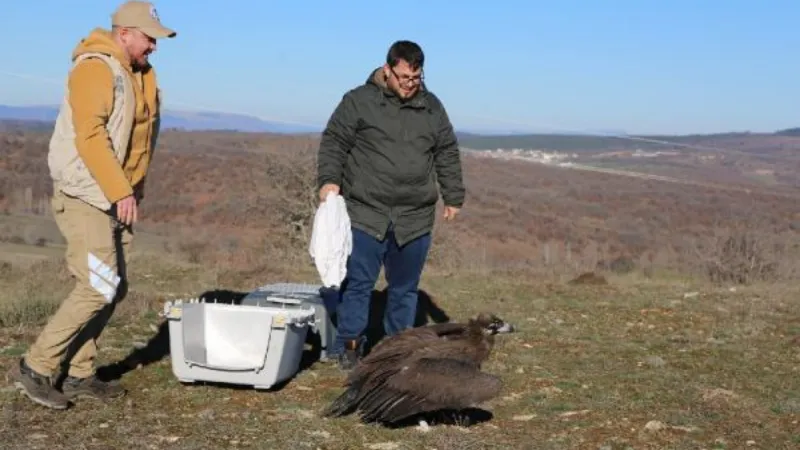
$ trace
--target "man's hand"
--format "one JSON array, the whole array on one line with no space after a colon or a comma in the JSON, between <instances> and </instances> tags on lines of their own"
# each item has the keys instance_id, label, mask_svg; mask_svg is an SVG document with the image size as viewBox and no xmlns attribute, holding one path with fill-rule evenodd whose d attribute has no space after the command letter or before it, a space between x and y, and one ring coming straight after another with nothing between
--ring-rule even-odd
<instances>
[{"instance_id":1,"label":"man's hand","mask_svg":"<svg viewBox=\"0 0 800 450\"><path fill-rule=\"evenodd\" d=\"M444 219L448 221L453 220L460 211L460 209L456 207L450 206L445 206L444 209L444 213L443 215Z\"/></svg>"},{"instance_id":2,"label":"man's hand","mask_svg":"<svg viewBox=\"0 0 800 450\"><path fill-rule=\"evenodd\" d=\"M324 202L329 192L333 192L334 194L338 194L340 190L339 186L335 184L331 183L327 183L320 188L319 195L320 202Z\"/></svg>"},{"instance_id":3,"label":"man's hand","mask_svg":"<svg viewBox=\"0 0 800 450\"><path fill-rule=\"evenodd\" d=\"M119 221L127 225L131 225L137 221L138 217L137 200L132 194L116 202L116 214Z\"/></svg>"}]
</instances>

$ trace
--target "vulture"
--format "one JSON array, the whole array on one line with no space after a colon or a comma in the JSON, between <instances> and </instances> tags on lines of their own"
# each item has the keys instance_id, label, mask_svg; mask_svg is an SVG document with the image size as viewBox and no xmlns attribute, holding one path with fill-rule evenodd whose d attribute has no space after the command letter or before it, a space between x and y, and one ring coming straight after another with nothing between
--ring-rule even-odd
<instances>
[{"instance_id":1,"label":"vulture","mask_svg":"<svg viewBox=\"0 0 800 450\"><path fill-rule=\"evenodd\" d=\"M492 314L482 313L464 323L442 323L412 328L382 340L349 373L343 387L347 389L322 412L323 417L339 417L357 412L362 421L393 424L414 416L455 412L457 416L465 409L481 403L497 396L502 386L501 378L481 371L481 366L493 350L495 334L513 332L515 327Z\"/></svg>"}]
</instances>

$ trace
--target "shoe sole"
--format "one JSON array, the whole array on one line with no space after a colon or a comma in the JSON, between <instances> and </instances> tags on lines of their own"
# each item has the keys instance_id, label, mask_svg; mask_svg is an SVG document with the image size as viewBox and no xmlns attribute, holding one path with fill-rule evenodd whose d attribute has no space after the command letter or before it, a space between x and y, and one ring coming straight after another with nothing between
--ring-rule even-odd
<instances>
[{"instance_id":1,"label":"shoe sole","mask_svg":"<svg viewBox=\"0 0 800 450\"><path fill-rule=\"evenodd\" d=\"M66 394L69 400L93 400L102 402L109 401L121 398L127 394L124 392L114 396L104 397L100 397L90 394L86 393Z\"/></svg>"},{"instance_id":2,"label":"shoe sole","mask_svg":"<svg viewBox=\"0 0 800 450\"><path fill-rule=\"evenodd\" d=\"M47 401L32 395L24 385L20 381L15 381L14 385L16 388L33 402L51 409L62 410L67 409L68 405L64 405L51 403Z\"/></svg>"}]
</instances>

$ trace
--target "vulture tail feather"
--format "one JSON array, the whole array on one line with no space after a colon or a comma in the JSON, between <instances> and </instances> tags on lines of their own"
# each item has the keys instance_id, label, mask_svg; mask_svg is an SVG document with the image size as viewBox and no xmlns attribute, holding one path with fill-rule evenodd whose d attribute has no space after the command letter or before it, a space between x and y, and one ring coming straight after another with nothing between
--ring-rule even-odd
<instances>
[{"instance_id":1,"label":"vulture tail feather","mask_svg":"<svg viewBox=\"0 0 800 450\"><path fill-rule=\"evenodd\" d=\"M325 417L337 417L347 415L353 412L357 409L358 403L357 401L361 393L360 394L361 383L355 383L351 385L343 392L323 411L322 415Z\"/></svg>"}]
</instances>

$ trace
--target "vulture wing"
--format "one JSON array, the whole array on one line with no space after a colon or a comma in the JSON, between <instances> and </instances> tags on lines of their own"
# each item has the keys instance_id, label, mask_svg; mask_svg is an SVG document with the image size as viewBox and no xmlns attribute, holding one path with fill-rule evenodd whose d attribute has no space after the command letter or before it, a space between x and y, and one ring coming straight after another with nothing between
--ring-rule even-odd
<instances>
[{"instance_id":1,"label":"vulture wing","mask_svg":"<svg viewBox=\"0 0 800 450\"><path fill-rule=\"evenodd\" d=\"M327 416L338 416L348 414L356 409L358 405L365 395L383 385L387 378L398 372L404 365L404 361L412 357L415 353L429 350L431 345L439 340L436 333L426 327L419 327L410 329L396 335L385 338L377 344L365 358L361 359L348 375L345 382L346 390L341 394L328 406L323 414Z\"/></svg>"},{"instance_id":2,"label":"vulture wing","mask_svg":"<svg viewBox=\"0 0 800 450\"><path fill-rule=\"evenodd\" d=\"M394 422L416 414L446 409L463 409L490 399L497 396L503 384L498 377L481 372L475 364L468 361L456 359L425 357L410 363L386 378L385 382L378 384L370 383L371 390L362 393L359 409L363 418L370 421Z\"/></svg>"},{"instance_id":3,"label":"vulture wing","mask_svg":"<svg viewBox=\"0 0 800 450\"><path fill-rule=\"evenodd\" d=\"M457 372L456 367L460 367L465 375L471 373L479 378L486 376L470 361L470 356L464 353L459 344L447 338L457 338L464 335L467 328L466 324L450 322L409 329L396 335L385 338L375 346L369 354L349 373L345 382L347 389L330 404L323 414L327 416L337 416L348 414L358 408L365 400L374 402L376 393L383 392L393 379L406 377L407 368L412 366L421 370L420 375L427 374L430 379L444 376L448 371ZM461 381L458 374L456 378L445 378L445 385ZM435 363L434 355L444 355L446 359L441 363ZM414 395L421 395L422 386L417 386ZM404 392L396 387L390 387L391 392Z\"/></svg>"},{"instance_id":4,"label":"vulture wing","mask_svg":"<svg viewBox=\"0 0 800 450\"><path fill-rule=\"evenodd\" d=\"M453 335L463 335L467 329L467 324L463 323L453 322L446 322L444 323L440 323L427 325L422 327L434 333L440 337L445 337Z\"/></svg>"},{"instance_id":5,"label":"vulture wing","mask_svg":"<svg viewBox=\"0 0 800 450\"><path fill-rule=\"evenodd\" d=\"M365 358L361 359L358 364L350 373L347 378L347 383L350 384L365 376L375 376L375 372L379 372L408 358L415 353L426 350L440 341L439 328L427 327L410 328L401 333L385 338L378 343ZM457 329L457 324L436 324L440 325L452 325L448 328L442 328L445 332Z\"/></svg>"},{"instance_id":6,"label":"vulture wing","mask_svg":"<svg viewBox=\"0 0 800 450\"><path fill-rule=\"evenodd\" d=\"M384 363L388 361L408 356L413 352L425 347L429 346L441 339L450 336L461 336L465 334L467 328L466 324L451 322L446 323L434 324L408 329L396 335L387 337L376 344L367 357L362 360L362 364Z\"/></svg>"}]
</instances>

